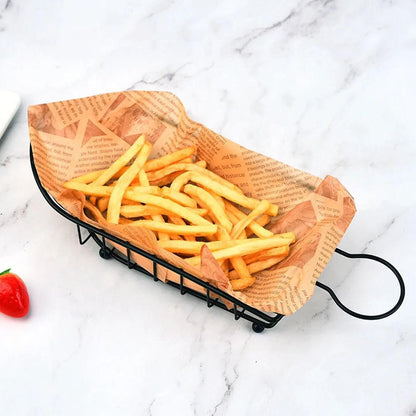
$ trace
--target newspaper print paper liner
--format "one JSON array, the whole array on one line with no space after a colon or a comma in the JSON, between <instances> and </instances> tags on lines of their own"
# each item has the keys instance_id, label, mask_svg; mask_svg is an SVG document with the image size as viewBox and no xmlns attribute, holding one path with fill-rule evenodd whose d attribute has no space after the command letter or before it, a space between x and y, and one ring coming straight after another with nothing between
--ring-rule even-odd
<instances>
[{"instance_id":1,"label":"newspaper print paper liner","mask_svg":"<svg viewBox=\"0 0 416 416\"><path fill-rule=\"evenodd\" d=\"M129 147L140 134L144 133L153 146L151 159L191 145L197 146L197 158L206 160L208 168L238 186L249 196L268 200L279 205L279 214L269 228L276 233L294 231L297 239L286 259L272 268L255 274L256 281L253 286L241 292L234 292L209 251L205 250L202 254L201 270L188 264L178 256L159 247L153 233L145 229L102 222L98 225L105 230L217 286L244 302L260 310L288 315L299 309L313 294L316 281L328 262L356 212L353 198L336 178L329 176L322 179L245 148L217 134L201 124L189 119L181 102L176 96L168 92L142 91L124 91L65 101L29 106L29 128L35 163L43 186L73 215L87 222L94 222L85 216L83 211L84 197L80 192L66 190L61 186L65 181L90 171L105 168ZM164 281L169 280L178 281L179 276L161 266L157 275ZM133 259L148 270L151 265L148 261L136 255Z\"/></svg>"}]
</instances>

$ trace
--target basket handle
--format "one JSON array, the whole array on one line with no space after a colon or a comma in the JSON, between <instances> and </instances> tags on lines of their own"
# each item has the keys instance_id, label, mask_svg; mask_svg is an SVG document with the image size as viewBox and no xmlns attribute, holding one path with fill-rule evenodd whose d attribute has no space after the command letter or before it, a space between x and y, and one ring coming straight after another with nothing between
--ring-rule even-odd
<instances>
[{"instance_id":1,"label":"basket handle","mask_svg":"<svg viewBox=\"0 0 416 416\"><path fill-rule=\"evenodd\" d=\"M402 277L398 271L392 264L388 262L384 259L377 256L372 255L368 254L352 254L344 251L340 249L336 248L334 251L341 255L348 258L361 258L373 260L382 264L391 270L396 277L399 283L400 287L400 295L398 300L394 307L388 311L384 313L376 315L366 315L355 312L343 305L334 292L331 288L325 285L318 281L316 283L317 286L324 290L328 292L338 307L348 314L352 316L360 319L369 320L376 320L385 318L391 315L398 310L403 302L405 295L405 287L404 282Z\"/></svg>"}]
</instances>

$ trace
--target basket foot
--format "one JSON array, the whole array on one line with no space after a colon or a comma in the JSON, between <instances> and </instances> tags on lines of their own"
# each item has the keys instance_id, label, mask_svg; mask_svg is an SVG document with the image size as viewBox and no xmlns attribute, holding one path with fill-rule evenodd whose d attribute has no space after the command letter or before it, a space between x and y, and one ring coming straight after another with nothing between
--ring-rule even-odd
<instances>
[{"instance_id":1,"label":"basket foot","mask_svg":"<svg viewBox=\"0 0 416 416\"><path fill-rule=\"evenodd\" d=\"M104 259L109 259L113 256L111 256L111 250L106 247L102 247L101 249L100 247L99 253L100 257Z\"/></svg>"},{"instance_id":2,"label":"basket foot","mask_svg":"<svg viewBox=\"0 0 416 416\"><path fill-rule=\"evenodd\" d=\"M264 330L265 329L263 325L256 322L255 321L252 325L252 328L254 332L259 333L263 332Z\"/></svg>"}]
</instances>

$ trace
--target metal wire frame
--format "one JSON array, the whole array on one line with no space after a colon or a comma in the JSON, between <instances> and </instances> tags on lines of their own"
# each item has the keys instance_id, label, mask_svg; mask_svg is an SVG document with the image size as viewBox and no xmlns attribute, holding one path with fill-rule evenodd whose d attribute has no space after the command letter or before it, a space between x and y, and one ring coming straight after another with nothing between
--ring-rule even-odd
<instances>
[{"instance_id":1,"label":"metal wire frame","mask_svg":"<svg viewBox=\"0 0 416 416\"><path fill-rule=\"evenodd\" d=\"M132 245L128 242L112 235L103 230L84 222L68 213L58 202L53 199L46 189L42 185L34 161L32 149L30 146L30 160L33 174L40 191L50 206L67 219L76 224L79 243L83 246L91 237L98 244L100 256L105 259L113 258L126 265L130 269L134 269L158 281L158 266L164 267L178 274L180 284L170 281L165 282L180 291L181 295L189 294L205 301L208 307L217 306L233 314L236 321L242 318L252 323L252 329L259 334L266 328L273 328L285 315L274 313L265 313L235 298L227 293L154 255ZM346 313L357 318L368 320L382 319L396 312L403 302L405 294L405 287L403 279L395 267L385 260L377 256L366 254L351 254L337 248L335 252L349 258L364 258L373 260L381 263L390 269L396 277L400 286L400 296L395 306L388 311L378 315L364 315L353 311L342 304L332 289L317 280L316 285L329 293L337 305ZM152 273L145 269L132 260L131 251L153 262ZM185 280L190 281L204 289L204 294L186 286ZM113 247L108 245L107 241L120 245L126 249L126 256ZM81 232L82 228L88 230L88 236L83 238ZM232 304L231 309L221 300L224 299Z\"/></svg>"}]
</instances>

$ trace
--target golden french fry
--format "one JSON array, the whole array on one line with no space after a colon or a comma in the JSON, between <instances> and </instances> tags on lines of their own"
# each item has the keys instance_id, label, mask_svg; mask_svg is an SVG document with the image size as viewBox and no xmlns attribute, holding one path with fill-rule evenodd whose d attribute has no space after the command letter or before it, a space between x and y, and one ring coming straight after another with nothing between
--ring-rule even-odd
<instances>
[{"instance_id":1,"label":"golden french fry","mask_svg":"<svg viewBox=\"0 0 416 416\"><path fill-rule=\"evenodd\" d=\"M160 246L168 251L180 254L199 254L204 244L208 247L210 251L216 251L224 249L241 245L250 244L254 242L260 241L264 241L266 239L254 238L249 239L240 240L221 241L215 240L217 241L204 242L206 241L184 241L179 243L170 241L171 242L161 242ZM291 240L289 236L281 238L286 243L281 245L287 246Z\"/></svg>"},{"instance_id":2,"label":"golden french fry","mask_svg":"<svg viewBox=\"0 0 416 416\"><path fill-rule=\"evenodd\" d=\"M255 221L251 222L247 228L248 228L246 231L246 236L249 237L254 234L254 231L253 233L252 228L256 229L256 226L257 228L259 224L262 228L263 227L270 222L270 216L266 215L268 214L264 214ZM274 234L265 228L263 229L271 233L272 236ZM229 214L229 211L226 211L227 215Z\"/></svg>"},{"instance_id":3,"label":"golden french fry","mask_svg":"<svg viewBox=\"0 0 416 416\"><path fill-rule=\"evenodd\" d=\"M159 169L183 159L187 158L195 153L196 149L195 146L190 146L192 147L185 148L175 152L168 154L157 159L149 160L145 165L145 170L149 172L149 171L153 171Z\"/></svg>"},{"instance_id":4,"label":"golden french fry","mask_svg":"<svg viewBox=\"0 0 416 416\"><path fill-rule=\"evenodd\" d=\"M134 201L124 197L122 200L122 206L126 206L133 205L137 206L138 205L137 201Z\"/></svg>"},{"instance_id":5,"label":"golden french fry","mask_svg":"<svg viewBox=\"0 0 416 416\"><path fill-rule=\"evenodd\" d=\"M221 196L218 195L214 192L208 190L208 192L213 196L211 197L215 198L218 203L221 207L224 212L225 212L225 205L224 201Z\"/></svg>"},{"instance_id":6,"label":"golden french fry","mask_svg":"<svg viewBox=\"0 0 416 416\"><path fill-rule=\"evenodd\" d=\"M78 177L73 178L71 181L83 183L88 184L94 181L102 174L108 170L106 169L100 169L100 170L89 172L85 174ZM175 174L171 174L173 175L169 178L161 178L160 181L166 181L162 184L156 183L153 184L160 186L165 185L171 183L176 176L180 174L180 171ZM124 166L112 176L113 180L119 178L128 168L128 166ZM198 166L204 168L206 167L206 162L203 160L201 160L194 163ZM189 163L187 164L193 163L191 158L186 158L180 161L180 163ZM137 180L137 183L140 184L140 180ZM136 179L131 182L135 183ZM146 170L146 164L145 166L145 172ZM156 173L154 172L148 172L151 173Z\"/></svg>"},{"instance_id":7,"label":"golden french fry","mask_svg":"<svg viewBox=\"0 0 416 416\"><path fill-rule=\"evenodd\" d=\"M196 172L190 171L179 176L171 183L171 188L179 192L187 182L191 181L197 184L213 191L224 198L236 203L247 208L254 209L261 203L257 199L247 197L243 194L225 186L221 183L217 182L209 177ZM278 207L272 204L271 203L267 213L274 216L277 215Z\"/></svg>"},{"instance_id":8,"label":"golden french fry","mask_svg":"<svg viewBox=\"0 0 416 416\"><path fill-rule=\"evenodd\" d=\"M192 173L200 174L224 186L223 187L231 189L235 192L243 195L242 190L235 185L220 176L209 170L201 167L194 167L190 172L185 172L180 175L173 181L170 188L176 191L180 191L185 184L192 178Z\"/></svg>"},{"instance_id":9,"label":"golden french fry","mask_svg":"<svg viewBox=\"0 0 416 416\"><path fill-rule=\"evenodd\" d=\"M232 229L233 225L226 215L224 211L221 206L215 198L208 192L206 190L196 186L188 184L184 188L184 192L193 197L197 197L199 201L203 204L203 207L207 209L212 215L218 224L222 225L229 233Z\"/></svg>"},{"instance_id":10,"label":"golden french fry","mask_svg":"<svg viewBox=\"0 0 416 416\"><path fill-rule=\"evenodd\" d=\"M82 183L86 184L91 182L98 178L106 169L102 169L104 170L100 170L86 173L86 174L71 179L71 181L75 182Z\"/></svg>"},{"instance_id":11,"label":"golden french fry","mask_svg":"<svg viewBox=\"0 0 416 416\"><path fill-rule=\"evenodd\" d=\"M166 241L170 240L170 238L168 234L163 232L163 231L154 230L154 231L158 231L157 236L158 234L158 239L161 241ZM162 215L151 215L151 219L156 222L165 224L163 223L165 223L164 217L163 219Z\"/></svg>"},{"instance_id":12,"label":"golden french fry","mask_svg":"<svg viewBox=\"0 0 416 416\"><path fill-rule=\"evenodd\" d=\"M160 179L156 180L149 180L150 184L153 185L161 187L163 186L170 185L176 177L183 173L180 171L179 171L166 176Z\"/></svg>"},{"instance_id":13,"label":"golden french fry","mask_svg":"<svg viewBox=\"0 0 416 416\"><path fill-rule=\"evenodd\" d=\"M239 220L233 213L226 209L226 214L232 223L234 225L238 223L239 221Z\"/></svg>"},{"instance_id":14,"label":"golden french fry","mask_svg":"<svg viewBox=\"0 0 416 416\"><path fill-rule=\"evenodd\" d=\"M103 185L107 183L121 168L128 164L130 160L132 160L134 156L136 156L145 144L145 136L141 135L129 149L114 162L111 165L111 166L102 173L101 173L99 177L95 179L92 183L94 185Z\"/></svg>"},{"instance_id":15,"label":"golden french fry","mask_svg":"<svg viewBox=\"0 0 416 416\"><path fill-rule=\"evenodd\" d=\"M179 225L167 223L160 223L156 221L148 220L137 220L129 224L132 226L137 226L155 231L161 232L169 234L189 235L194 236L203 236L215 234L217 231L217 225L212 224L206 225Z\"/></svg>"},{"instance_id":16,"label":"golden french fry","mask_svg":"<svg viewBox=\"0 0 416 416\"><path fill-rule=\"evenodd\" d=\"M254 262L248 265L249 272L253 274L258 272L269 268L277 264L285 258L286 258L286 255L282 255L280 256L272 257L268 259L259 261L258 262ZM229 278L230 280L235 279L239 279L239 277L236 271L232 270L229 274Z\"/></svg>"},{"instance_id":17,"label":"golden french fry","mask_svg":"<svg viewBox=\"0 0 416 416\"><path fill-rule=\"evenodd\" d=\"M258 206L250 212L250 214L246 216L233 226L231 234L232 239L233 238L238 238L241 232L253 221L262 214L269 209L270 205L270 203L266 200L262 200Z\"/></svg>"},{"instance_id":18,"label":"golden french fry","mask_svg":"<svg viewBox=\"0 0 416 416\"><path fill-rule=\"evenodd\" d=\"M148 186L150 185L149 182L147 175L144 169L141 169L138 175L140 185L143 186Z\"/></svg>"},{"instance_id":19,"label":"golden french fry","mask_svg":"<svg viewBox=\"0 0 416 416\"><path fill-rule=\"evenodd\" d=\"M233 224L234 225L238 223L239 221L239 220L234 214L227 210L226 209L226 214L227 216ZM239 237L241 239L245 239L249 236L246 234L246 230L242 230ZM250 230L250 235L252 234Z\"/></svg>"},{"instance_id":20,"label":"golden french fry","mask_svg":"<svg viewBox=\"0 0 416 416\"><path fill-rule=\"evenodd\" d=\"M95 196L91 196L90 195L89 200L93 205L96 205L97 197Z\"/></svg>"},{"instance_id":21,"label":"golden french fry","mask_svg":"<svg viewBox=\"0 0 416 416\"><path fill-rule=\"evenodd\" d=\"M138 155L132 164L129 168L118 180L110 197L109 203L107 209L107 222L117 224L119 219L121 202L124 194L126 190L134 178L139 172L143 167L151 151L151 143L146 142L142 147Z\"/></svg>"},{"instance_id":22,"label":"golden french fry","mask_svg":"<svg viewBox=\"0 0 416 416\"><path fill-rule=\"evenodd\" d=\"M102 197L98 199L97 205L98 209L102 212L104 212L107 208L109 200L109 197Z\"/></svg>"},{"instance_id":23,"label":"golden french fry","mask_svg":"<svg viewBox=\"0 0 416 416\"><path fill-rule=\"evenodd\" d=\"M182 161L179 163L175 163L158 170L148 172L148 177L150 181L154 181L162 179L162 178L178 172L190 171L195 170L201 171L204 164L203 162L189 163L185 163Z\"/></svg>"},{"instance_id":24,"label":"golden french fry","mask_svg":"<svg viewBox=\"0 0 416 416\"><path fill-rule=\"evenodd\" d=\"M237 256L229 259L230 262L233 267L236 271L240 278L251 278L250 272L249 271L245 262L241 256ZM229 241L232 239L231 238L229 234L225 228L221 226L217 227L219 228L218 232L219 240L225 241Z\"/></svg>"},{"instance_id":25,"label":"golden french fry","mask_svg":"<svg viewBox=\"0 0 416 416\"><path fill-rule=\"evenodd\" d=\"M185 221L181 218L175 215L172 215L170 212L168 215L169 220L174 224L179 225L186 225ZM187 235L183 238L187 241L196 241L195 236L189 235Z\"/></svg>"},{"instance_id":26,"label":"golden french fry","mask_svg":"<svg viewBox=\"0 0 416 416\"><path fill-rule=\"evenodd\" d=\"M162 195L186 207L197 208L197 203L191 198L187 195L181 192L176 192L167 187L163 187L162 190Z\"/></svg>"},{"instance_id":27,"label":"golden french fry","mask_svg":"<svg viewBox=\"0 0 416 416\"><path fill-rule=\"evenodd\" d=\"M137 202L123 199L123 204L125 200L131 203L127 204L121 206L120 210L120 214L125 217L130 218L142 217L148 215L152 216L153 215L165 215L169 216L172 215L172 212L160 207L146 204L147 205L137 205ZM189 208L192 212L198 215L202 216L206 214L207 210L198 208Z\"/></svg>"},{"instance_id":28,"label":"golden french fry","mask_svg":"<svg viewBox=\"0 0 416 416\"><path fill-rule=\"evenodd\" d=\"M127 189L127 190L140 193L147 193L153 195L162 195L162 191L159 187L155 186L129 186Z\"/></svg>"},{"instance_id":29,"label":"golden french fry","mask_svg":"<svg viewBox=\"0 0 416 416\"><path fill-rule=\"evenodd\" d=\"M253 285L256 280L254 277L249 277L251 278L243 278L232 280L230 280L231 285L234 291L240 291L249 287Z\"/></svg>"},{"instance_id":30,"label":"golden french fry","mask_svg":"<svg viewBox=\"0 0 416 416\"><path fill-rule=\"evenodd\" d=\"M86 195L91 195L100 197L105 196L110 196L114 188L115 187L105 186L94 186L81 183L72 181L69 181L63 184L63 185L66 189L70 189L79 191L85 194Z\"/></svg>"},{"instance_id":31,"label":"golden french fry","mask_svg":"<svg viewBox=\"0 0 416 416\"><path fill-rule=\"evenodd\" d=\"M249 229L255 234L259 237L263 238L267 238L273 236L274 234L270 231L262 227L262 225L257 221L252 221L248 226ZM230 213L231 213L240 220L244 219L247 216L231 203L225 199L224 203L225 201L226 210ZM263 219L269 217L260 217Z\"/></svg>"},{"instance_id":32,"label":"golden french fry","mask_svg":"<svg viewBox=\"0 0 416 416\"><path fill-rule=\"evenodd\" d=\"M243 243L231 247L215 251L212 253L215 259L220 260L220 259L229 258L248 255L259 251L271 248L276 247L282 246L290 244L292 240L289 238L283 238L279 236L269 237L271 238L261 239L257 239L237 240ZM187 258L186 261L191 264L196 266L200 264L201 259L199 255L191 258Z\"/></svg>"},{"instance_id":33,"label":"golden french fry","mask_svg":"<svg viewBox=\"0 0 416 416\"><path fill-rule=\"evenodd\" d=\"M105 221L105 220L102 214L98 208L94 205L88 201L85 201L84 210L87 209L92 215L94 220L97 221L101 220Z\"/></svg>"},{"instance_id":34,"label":"golden french fry","mask_svg":"<svg viewBox=\"0 0 416 416\"><path fill-rule=\"evenodd\" d=\"M193 212L191 208L184 207L170 200L163 198L159 196L152 195L131 191L125 191L125 197L131 200L160 207L165 209L175 215L180 216L188 221L193 224L198 225L212 225L210 222L194 212Z\"/></svg>"},{"instance_id":35,"label":"golden french fry","mask_svg":"<svg viewBox=\"0 0 416 416\"><path fill-rule=\"evenodd\" d=\"M108 170L106 169L100 169L100 170L89 172L83 175L71 179L71 181L87 184L91 183L98 178L102 174ZM113 175L109 180L113 179L118 178L127 170L128 166L123 166L120 170Z\"/></svg>"},{"instance_id":36,"label":"golden french fry","mask_svg":"<svg viewBox=\"0 0 416 416\"><path fill-rule=\"evenodd\" d=\"M145 186L149 186L149 181L146 173L144 169L141 169L138 176L139 181L140 185ZM165 221L161 214L151 215L152 220L154 220L158 222L165 222ZM158 236L159 240L170 240L170 236L167 234L162 232L158 232ZM179 237L177 238L172 238L175 239L182 239Z\"/></svg>"},{"instance_id":37,"label":"golden french fry","mask_svg":"<svg viewBox=\"0 0 416 416\"><path fill-rule=\"evenodd\" d=\"M85 184L72 181L67 181L63 186L68 189L76 190L88 195L99 197L110 197L116 186L98 186ZM127 190L136 192L153 194L154 195L160 195L161 191L158 187L154 186L145 187L137 186L132 187L128 187Z\"/></svg>"},{"instance_id":38,"label":"golden french fry","mask_svg":"<svg viewBox=\"0 0 416 416\"><path fill-rule=\"evenodd\" d=\"M289 251L289 246L284 246L280 247L274 248L264 250L260 252L245 256L244 257L245 262L248 264L262 260L265 260L271 257L278 257L282 256L284 257L288 255Z\"/></svg>"}]
</instances>

